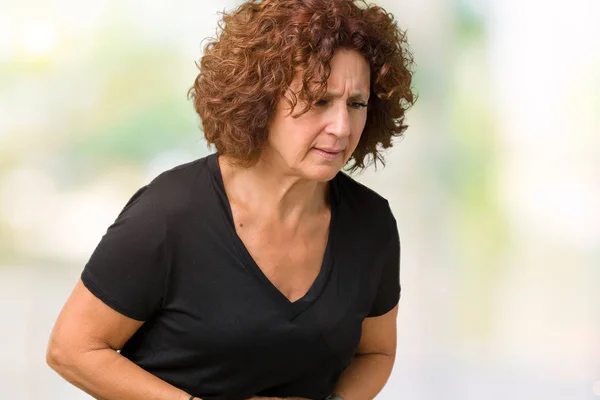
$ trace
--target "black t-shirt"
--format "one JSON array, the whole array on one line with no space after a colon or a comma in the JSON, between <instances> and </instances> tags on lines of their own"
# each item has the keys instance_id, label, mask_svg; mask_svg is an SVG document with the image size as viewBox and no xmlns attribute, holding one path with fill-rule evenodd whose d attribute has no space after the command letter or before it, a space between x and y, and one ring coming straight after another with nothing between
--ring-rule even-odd
<instances>
[{"instance_id":1,"label":"black t-shirt","mask_svg":"<svg viewBox=\"0 0 600 400\"><path fill-rule=\"evenodd\" d=\"M145 322L123 347L121 354L151 373L179 388L203 399L244 399L253 395L278 397L297 396L320 400L330 394L340 374L351 362L361 335L361 323L367 317L379 316L389 311L397 304L400 295L399 272L400 247L396 222L385 199L341 172L330 182L331 216L329 237L321 270L305 296L291 303L266 277L255 263L236 233L228 200L226 196L216 153L162 173L149 184L136 192L103 237L83 270L82 281L91 292L113 309L129 317Z\"/></svg>"}]
</instances>

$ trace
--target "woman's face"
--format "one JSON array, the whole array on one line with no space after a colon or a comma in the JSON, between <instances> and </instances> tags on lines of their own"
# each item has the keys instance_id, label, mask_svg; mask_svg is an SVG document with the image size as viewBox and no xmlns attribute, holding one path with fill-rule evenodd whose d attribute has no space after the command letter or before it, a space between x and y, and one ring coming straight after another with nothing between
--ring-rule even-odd
<instances>
[{"instance_id":1,"label":"woman's face","mask_svg":"<svg viewBox=\"0 0 600 400\"><path fill-rule=\"evenodd\" d=\"M352 50L337 49L331 62L331 72L327 85L327 93L311 110L297 118L291 117L289 104L284 98L280 99L270 123L267 145L262 158L282 168L285 174L322 182L332 179L347 162L353 153L358 143L367 119L367 107L370 91L370 68L368 63L360 53ZM297 76L291 85L295 91L299 88L301 76ZM302 109L303 105L299 100L296 112Z\"/></svg>"}]
</instances>

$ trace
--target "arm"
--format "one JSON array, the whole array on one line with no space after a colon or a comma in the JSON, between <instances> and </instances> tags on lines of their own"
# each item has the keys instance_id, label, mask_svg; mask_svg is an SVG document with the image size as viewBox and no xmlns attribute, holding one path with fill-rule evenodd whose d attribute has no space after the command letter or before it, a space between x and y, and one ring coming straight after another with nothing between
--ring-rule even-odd
<instances>
[{"instance_id":1,"label":"arm","mask_svg":"<svg viewBox=\"0 0 600 400\"><path fill-rule=\"evenodd\" d=\"M47 363L66 380L96 398L110 400L116 399L139 400L188 400L190 395L149 373L119 354L116 350L121 349L125 342L139 329L143 322L127 317L113 310L96 297L79 281L62 310L54 326L47 350Z\"/></svg>"},{"instance_id":2,"label":"arm","mask_svg":"<svg viewBox=\"0 0 600 400\"><path fill-rule=\"evenodd\" d=\"M390 376L395 359L397 338L396 333L396 321L398 310L398 304L393 309L383 315L377 317L367 318L363 321L361 339L354 359L342 374L335 387L334 394L339 396L346 400L361 400L374 399L384 386Z\"/></svg>"}]
</instances>

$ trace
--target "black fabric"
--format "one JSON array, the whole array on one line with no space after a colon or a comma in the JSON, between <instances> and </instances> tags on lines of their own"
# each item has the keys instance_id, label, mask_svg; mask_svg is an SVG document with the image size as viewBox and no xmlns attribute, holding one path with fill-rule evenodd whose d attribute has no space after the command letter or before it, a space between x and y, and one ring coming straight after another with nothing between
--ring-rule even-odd
<instances>
[{"instance_id":1,"label":"black fabric","mask_svg":"<svg viewBox=\"0 0 600 400\"><path fill-rule=\"evenodd\" d=\"M396 222L385 199L341 172L330 183L332 214L328 241L322 267L314 283L303 298L291 303L266 277L252 259L237 235L219 169L216 154L208 156L165 172L135 193L103 237L82 272L82 281L93 294L115 310L129 317L145 322L123 347L121 354L151 373L199 398L240 400L253 396L324 398L330 394L340 374L351 362L360 338L362 320L384 314L396 306L400 295L399 272L400 247Z\"/></svg>"}]
</instances>

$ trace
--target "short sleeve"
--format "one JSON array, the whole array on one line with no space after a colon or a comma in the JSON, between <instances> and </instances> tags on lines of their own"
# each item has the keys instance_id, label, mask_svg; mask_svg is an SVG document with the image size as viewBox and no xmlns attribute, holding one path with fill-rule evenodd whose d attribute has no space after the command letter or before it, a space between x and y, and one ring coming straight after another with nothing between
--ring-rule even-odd
<instances>
[{"instance_id":1,"label":"short sleeve","mask_svg":"<svg viewBox=\"0 0 600 400\"><path fill-rule=\"evenodd\" d=\"M164 214L154 198L156 194L151 185L140 188L127 203L113 224L109 227L92 254L81 275L82 282L96 297L121 314L140 321L145 321L160 307L165 286L167 266L166 232L167 228Z\"/></svg>"},{"instance_id":2,"label":"short sleeve","mask_svg":"<svg viewBox=\"0 0 600 400\"><path fill-rule=\"evenodd\" d=\"M378 289L368 317L374 317L383 315L393 309L399 302L401 289L400 284L400 243L396 220L391 216L392 223L390 239L384 249L384 254L380 259L384 262L380 279Z\"/></svg>"}]
</instances>

